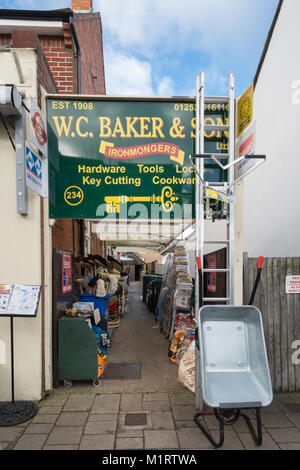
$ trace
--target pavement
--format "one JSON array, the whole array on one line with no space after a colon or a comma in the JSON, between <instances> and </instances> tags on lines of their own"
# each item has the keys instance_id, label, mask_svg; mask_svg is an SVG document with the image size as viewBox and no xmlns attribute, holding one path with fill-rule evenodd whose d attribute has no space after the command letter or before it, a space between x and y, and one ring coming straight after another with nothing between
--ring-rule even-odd
<instances>
[{"instance_id":1,"label":"pavement","mask_svg":"<svg viewBox=\"0 0 300 470\"><path fill-rule=\"evenodd\" d=\"M140 362L142 371L141 378L137 380L103 380L101 387L96 389L89 382L77 382L69 390L63 387L55 388L52 394L38 403L38 412L33 419L17 426L0 427L0 449L5 450L127 450L131 449L160 450L213 450L212 446L194 422L195 404L194 394L188 390L177 379L178 367L168 360L168 342L156 327L154 315L149 312L141 299L141 283L133 283L129 296L129 310L121 320L119 328L114 332L111 351L108 358L109 362ZM241 417L234 425L225 427L225 440L222 450L300 450L300 393L275 394L272 404L262 410L263 444L260 448L256 446L245 422ZM218 423L213 414L202 418L214 437L218 437ZM255 417L251 410L247 412L255 423Z\"/></svg>"}]
</instances>

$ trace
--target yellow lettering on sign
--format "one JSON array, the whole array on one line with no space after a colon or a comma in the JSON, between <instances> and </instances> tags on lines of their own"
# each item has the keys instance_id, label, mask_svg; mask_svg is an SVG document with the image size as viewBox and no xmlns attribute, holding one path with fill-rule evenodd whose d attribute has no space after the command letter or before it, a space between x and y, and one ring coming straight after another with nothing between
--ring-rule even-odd
<instances>
[{"instance_id":1,"label":"yellow lettering on sign","mask_svg":"<svg viewBox=\"0 0 300 470\"><path fill-rule=\"evenodd\" d=\"M73 116L69 116L68 119L68 124L66 124L66 116L53 116L53 118L56 128L57 132L59 137L62 137L63 131L66 137L69 137L71 130L72 125L74 118ZM59 121L60 118L60 123Z\"/></svg>"}]
</instances>

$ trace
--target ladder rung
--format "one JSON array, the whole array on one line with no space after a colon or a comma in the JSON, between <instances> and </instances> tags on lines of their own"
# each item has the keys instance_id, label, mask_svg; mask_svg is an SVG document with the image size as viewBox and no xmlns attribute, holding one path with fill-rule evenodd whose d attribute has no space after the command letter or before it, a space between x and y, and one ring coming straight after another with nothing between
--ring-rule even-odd
<instances>
[{"instance_id":1,"label":"ladder rung","mask_svg":"<svg viewBox=\"0 0 300 470\"><path fill-rule=\"evenodd\" d=\"M204 241L204 244L228 244L231 242L228 240L208 240Z\"/></svg>"},{"instance_id":2,"label":"ladder rung","mask_svg":"<svg viewBox=\"0 0 300 470\"><path fill-rule=\"evenodd\" d=\"M229 125L219 125L209 124L205 124L204 126L204 130L209 131L225 131L229 130Z\"/></svg>"},{"instance_id":3,"label":"ladder rung","mask_svg":"<svg viewBox=\"0 0 300 470\"><path fill-rule=\"evenodd\" d=\"M226 301L230 301L230 298L224 297L225 298L221 297L210 297L208 298L203 298L203 301L206 302L212 302L219 301L221 302Z\"/></svg>"},{"instance_id":4,"label":"ladder rung","mask_svg":"<svg viewBox=\"0 0 300 470\"><path fill-rule=\"evenodd\" d=\"M214 96L210 97L206 97L204 98L205 102L210 103L229 103L229 97L227 96L223 97L219 96Z\"/></svg>"},{"instance_id":5,"label":"ladder rung","mask_svg":"<svg viewBox=\"0 0 300 470\"><path fill-rule=\"evenodd\" d=\"M204 267L203 272L208 273L225 273L231 271L227 268L226 270L225 268L223 269L212 268L212 269L205 268Z\"/></svg>"}]
</instances>

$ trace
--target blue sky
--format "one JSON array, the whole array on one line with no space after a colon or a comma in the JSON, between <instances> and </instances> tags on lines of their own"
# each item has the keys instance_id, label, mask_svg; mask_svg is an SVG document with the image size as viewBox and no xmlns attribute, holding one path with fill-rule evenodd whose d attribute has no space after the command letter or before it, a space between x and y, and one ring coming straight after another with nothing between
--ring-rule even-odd
<instances>
[{"instance_id":1,"label":"blue sky","mask_svg":"<svg viewBox=\"0 0 300 470\"><path fill-rule=\"evenodd\" d=\"M194 96L196 74L202 70L206 71L206 95L227 95L227 72L233 72L236 79L236 95L241 95L253 80L267 35L278 4L277 0L94 0L94 11L100 11L102 20L107 94L114 95L159 96ZM34 0L23 1L17 0L0 0L1 8L42 9L67 8L71 6L71 1L57 0L50 0L41 7L41 2Z\"/></svg>"}]
</instances>

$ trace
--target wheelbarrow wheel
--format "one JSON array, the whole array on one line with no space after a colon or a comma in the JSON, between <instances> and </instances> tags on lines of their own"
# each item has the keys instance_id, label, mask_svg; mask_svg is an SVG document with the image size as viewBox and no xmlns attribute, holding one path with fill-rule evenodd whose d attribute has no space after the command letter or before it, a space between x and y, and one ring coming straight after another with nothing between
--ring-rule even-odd
<instances>
[{"instance_id":1,"label":"wheelbarrow wheel","mask_svg":"<svg viewBox=\"0 0 300 470\"><path fill-rule=\"evenodd\" d=\"M93 381L93 387L98 388L102 385L102 382L100 378L95 378Z\"/></svg>"}]
</instances>

